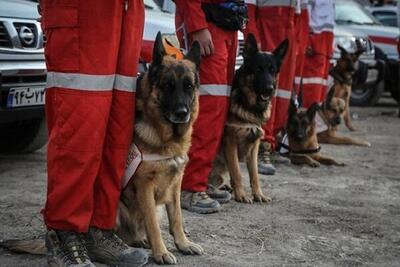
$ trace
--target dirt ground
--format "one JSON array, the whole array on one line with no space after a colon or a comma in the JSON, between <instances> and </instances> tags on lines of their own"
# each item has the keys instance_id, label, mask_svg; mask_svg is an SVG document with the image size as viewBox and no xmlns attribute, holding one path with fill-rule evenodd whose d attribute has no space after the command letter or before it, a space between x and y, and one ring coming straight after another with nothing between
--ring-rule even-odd
<instances>
[{"instance_id":1,"label":"dirt ground","mask_svg":"<svg viewBox=\"0 0 400 267\"><path fill-rule=\"evenodd\" d=\"M261 182L264 189L273 199L272 205L260 204L249 205L232 202L225 205L220 213L211 215L198 215L184 212L185 226L192 240L202 245L206 252L204 256L183 256L177 253L163 223L163 234L171 251L178 256L179 266L355 266L400 266L400 120L397 116L396 107L391 99L384 99L378 108L353 108L353 116L358 117L355 123L360 130L350 135L363 137L372 143L372 148L323 146L322 153L333 156L347 163L347 167L322 167L315 169L290 165L286 166L278 165L278 173L274 176L261 176ZM41 150L33 155L0 155L0 239L27 238L39 235L44 233L40 211L45 199L46 181L45 151ZM16 255L0 249L0 266L45 266L45 258L40 256ZM346 130L342 129L343 134L351 134ZM152 260L148 266L155 266Z\"/></svg>"}]
</instances>

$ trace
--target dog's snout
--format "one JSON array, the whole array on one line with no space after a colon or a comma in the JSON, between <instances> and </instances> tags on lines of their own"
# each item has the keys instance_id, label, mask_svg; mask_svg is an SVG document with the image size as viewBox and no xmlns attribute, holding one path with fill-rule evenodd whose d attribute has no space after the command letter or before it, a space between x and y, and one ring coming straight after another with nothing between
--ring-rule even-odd
<instances>
[{"instance_id":1,"label":"dog's snout","mask_svg":"<svg viewBox=\"0 0 400 267\"><path fill-rule=\"evenodd\" d=\"M335 121L335 122L338 126L341 122L341 118L339 117L337 117Z\"/></svg>"},{"instance_id":2,"label":"dog's snout","mask_svg":"<svg viewBox=\"0 0 400 267\"><path fill-rule=\"evenodd\" d=\"M186 107L182 106L178 108L175 111L175 116L179 117L177 118L182 118L186 117L188 113L188 109Z\"/></svg>"}]
</instances>

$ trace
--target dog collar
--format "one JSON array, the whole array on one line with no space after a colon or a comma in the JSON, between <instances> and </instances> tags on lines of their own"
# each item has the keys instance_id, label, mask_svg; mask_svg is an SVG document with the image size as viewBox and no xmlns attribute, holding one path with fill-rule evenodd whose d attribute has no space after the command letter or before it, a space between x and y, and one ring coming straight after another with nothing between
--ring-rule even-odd
<instances>
[{"instance_id":1,"label":"dog collar","mask_svg":"<svg viewBox=\"0 0 400 267\"><path fill-rule=\"evenodd\" d=\"M229 127L244 128L260 128L260 126L256 124L247 124L249 123L245 124L231 123L227 123L224 125Z\"/></svg>"},{"instance_id":2,"label":"dog collar","mask_svg":"<svg viewBox=\"0 0 400 267\"><path fill-rule=\"evenodd\" d=\"M310 154L317 153L321 150L321 146L319 144L317 148L313 149L297 150L291 150L289 146L286 144L282 143L278 144L283 148L287 150L289 152L287 153L302 154Z\"/></svg>"}]
</instances>

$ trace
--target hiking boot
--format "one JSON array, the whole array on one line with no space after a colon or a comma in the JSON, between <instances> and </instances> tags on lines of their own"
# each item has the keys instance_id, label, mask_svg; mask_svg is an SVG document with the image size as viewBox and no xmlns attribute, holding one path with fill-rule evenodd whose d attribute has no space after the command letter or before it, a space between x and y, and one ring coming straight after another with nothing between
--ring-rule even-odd
<instances>
[{"instance_id":1,"label":"hiking boot","mask_svg":"<svg viewBox=\"0 0 400 267\"><path fill-rule=\"evenodd\" d=\"M219 202L209 197L207 193L205 192L198 192L182 191L181 194L181 208L189 211L198 213L203 214L213 213L218 212L221 208Z\"/></svg>"},{"instance_id":2,"label":"hiking boot","mask_svg":"<svg viewBox=\"0 0 400 267\"><path fill-rule=\"evenodd\" d=\"M213 186L214 185L209 184L209 186L207 192L206 192L209 197L217 201L221 204L223 204L229 202L231 198L231 194L227 191L225 190L221 190Z\"/></svg>"},{"instance_id":3,"label":"hiking boot","mask_svg":"<svg viewBox=\"0 0 400 267\"><path fill-rule=\"evenodd\" d=\"M258 161L258 172L261 174L270 175L274 175L276 171L275 167L274 166L271 162L270 155L270 144L267 142L261 142L259 146Z\"/></svg>"},{"instance_id":4,"label":"hiking boot","mask_svg":"<svg viewBox=\"0 0 400 267\"><path fill-rule=\"evenodd\" d=\"M47 261L49 267L96 267L90 260L86 249L82 240L81 239L79 234L74 232L63 231L49 230L46 235L45 240L47 251Z\"/></svg>"},{"instance_id":5,"label":"hiking boot","mask_svg":"<svg viewBox=\"0 0 400 267\"><path fill-rule=\"evenodd\" d=\"M279 164L290 164L291 162L289 158L281 155L279 152L272 152L274 153L270 154L270 158L272 162Z\"/></svg>"},{"instance_id":6,"label":"hiking boot","mask_svg":"<svg viewBox=\"0 0 400 267\"><path fill-rule=\"evenodd\" d=\"M148 259L148 255L146 251L142 249L138 249L130 247L126 244L111 230L104 230L97 228L91 227L88 232L84 237L85 244L89 255L92 260L98 262L114 266L120 266L133 267L142 266L147 263Z\"/></svg>"}]
</instances>

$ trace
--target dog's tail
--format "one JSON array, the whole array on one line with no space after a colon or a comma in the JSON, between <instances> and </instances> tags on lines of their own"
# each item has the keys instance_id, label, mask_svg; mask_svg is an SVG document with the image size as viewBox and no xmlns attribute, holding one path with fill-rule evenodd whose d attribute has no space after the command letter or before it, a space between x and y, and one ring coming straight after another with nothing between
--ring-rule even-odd
<instances>
[{"instance_id":1,"label":"dog's tail","mask_svg":"<svg viewBox=\"0 0 400 267\"><path fill-rule=\"evenodd\" d=\"M34 239L30 240L9 240L1 241L0 243L0 247L4 248L10 251L18 253L26 253L38 255L42 255L46 254L47 250L45 246L45 240L43 239Z\"/></svg>"}]
</instances>

